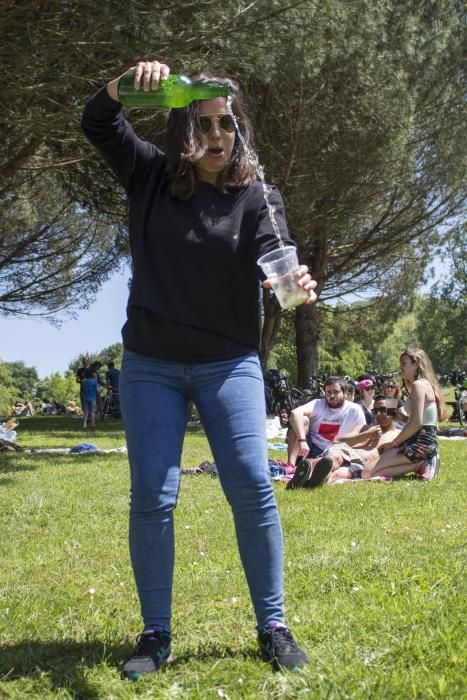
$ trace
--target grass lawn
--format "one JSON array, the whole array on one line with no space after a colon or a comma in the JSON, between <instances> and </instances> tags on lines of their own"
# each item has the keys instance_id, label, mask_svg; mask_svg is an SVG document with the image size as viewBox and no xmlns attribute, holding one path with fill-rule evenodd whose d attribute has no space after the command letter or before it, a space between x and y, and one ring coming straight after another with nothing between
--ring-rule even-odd
<instances>
[{"instance_id":1,"label":"grass lawn","mask_svg":"<svg viewBox=\"0 0 467 700\"><path fill-rule=\"evenodd\" d=\"M394 483L353 483L310 491L285 491L283 482L274 485L284 529L287 621L312 662L301 674L275 674L258 658L255 623L235 543L232 518L217 480L205 475L184 475L176 516L177 559L174 594L173 647L174 663L155 675L135 683L120 680L120 669L140 629L139 609L127 550L128 474L126 454L83 455L0 453L0 698L186 698L203 700L211 698L465 698L465 606L462 550L465 543L464 465L467 454L466 440L440 440L441 474L432 484L406 477ZM25 447L68 447L87 440L103 448L123 446L125 441L120 421L105 422L86 435L75 418L20 418L17 441ZM182 466L196 466L211 455L202 429L188 429Z\"/></svg>"}]
</instances>

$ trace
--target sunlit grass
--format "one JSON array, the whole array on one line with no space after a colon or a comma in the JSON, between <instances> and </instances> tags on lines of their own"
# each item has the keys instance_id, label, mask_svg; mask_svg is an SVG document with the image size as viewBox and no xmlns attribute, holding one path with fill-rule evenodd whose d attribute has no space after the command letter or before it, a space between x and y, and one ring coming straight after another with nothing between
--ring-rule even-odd
<instances>
[{"instance_id":1,"label":"sunlit grass","mask_svg":"<svg viewBox=\"0 0 467 700\"><path fill-rule=\"evenodd\" d=\"M311 659L310 666L300 674L273 674L257 655L253 615L237 552L231 515L217 480L204 475L184 476L176 515L177 558L174 597L174 664L155 676L133 684L120 680L120 668L141 626L127 548L128 474L126 454L66 455L0 453L0 697L15 698L322 698L462 698L464 693L465 647L462 552L465 528L464 467L467 450L463 440L441 442L441 477L429 484L408 478L392 484L358 483L311 491L285 491L283 483L274 484L284 528L287 620ZM92 435L83 433L79 421L65 418L22 419L17 440L26 447L69 447L83 441L95 442L100 448L119 447L126 444L120 421L110 421L98 426ZM188 432L181 466L193 467L212 457L202 430L190 428Z\"/></svg>"}]
</instances>

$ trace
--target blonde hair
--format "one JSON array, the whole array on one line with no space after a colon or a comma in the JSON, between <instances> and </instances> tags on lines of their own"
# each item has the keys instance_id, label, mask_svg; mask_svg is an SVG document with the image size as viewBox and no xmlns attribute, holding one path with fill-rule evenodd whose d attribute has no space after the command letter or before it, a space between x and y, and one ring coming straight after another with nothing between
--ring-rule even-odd
<instances>
[{"instance_id":1,"label":"blonde hair","mask_svg":"<svg viewBox=\"0 0 467 700\"><path fill-rule=\"evenodd\" d=\"M417 364L417 368L416 379L422 378L429 382L434 392L437 406L438 420L445 421L447 417L447 408L441 394L441 389L436 376L430 359L425 351L420 348L407 347L400 355L400 360L405 356L409 357L412 362Z\"/></svg>"}]
</instances>

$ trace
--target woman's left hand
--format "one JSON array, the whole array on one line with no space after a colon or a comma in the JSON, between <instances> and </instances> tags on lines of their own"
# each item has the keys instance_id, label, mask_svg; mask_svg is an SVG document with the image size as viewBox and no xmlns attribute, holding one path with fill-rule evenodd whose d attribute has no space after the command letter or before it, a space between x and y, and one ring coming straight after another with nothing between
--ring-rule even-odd
<instances>
[{"instance_id":1,"label":"woman's left hand","mask_svg":"<svg viewBox=\"0 0 467 700\"><path fill-rule=\"evenodd\" d=\"M308 294L308 299L302 303L309 304L313 304L317 299L317 295L313 290L317 287L317 282L311 278L311 276L308 271L308 266L304 265L300 265L297 272L297 282L298 286L302 287ZM267 279L263 281L263 287L268 288L272 287L272 279Z\"/></svg>"},{"instance_id":2,"label":"woman's left hand","mask_svg":"<svg viewBox=\"0 0 467 700\"><path fill-rule=\"evenodd\" d=\"M312 304L317 300L317 296L314 290L318 283L314 280L312 278L308 271L308 266L304 265L300 265L298 275L298 280L297 284L301 287L308 292L309 298L303 303L308 304Z\"/></svg>"}]
</instances>

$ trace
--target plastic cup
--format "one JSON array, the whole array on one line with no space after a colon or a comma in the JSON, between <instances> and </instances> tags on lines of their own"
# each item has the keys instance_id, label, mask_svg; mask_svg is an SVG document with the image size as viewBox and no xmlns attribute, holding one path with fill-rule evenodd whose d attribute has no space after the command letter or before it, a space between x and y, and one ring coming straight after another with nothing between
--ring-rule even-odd
<instances>
[{"instance_id":1,"label":"plastic cup","mask_svg":"<svg viewBox=\"0 0 467 700\"><path fill-rule=\"evenodd\" d=\"M299 265L296 248L292 246L285 246L274 250L260 257L257 262L266 276L271 282L272 288L282 308L287 309L300 305L308 299L308 294L302 287L298 286L299 272Z\"/></svg>"},{"instance_id":2,"label":"plastic cup","mask_svg":"<svg viewBox=\"0 0 467 700\"><path fill-rule=\"evenodd\" d=\"M398 406L398 400L396 399L390 398L386 398L385 401L386 404L386 408L388 415L396 415Z\"/></svg>"}]
</instances>

